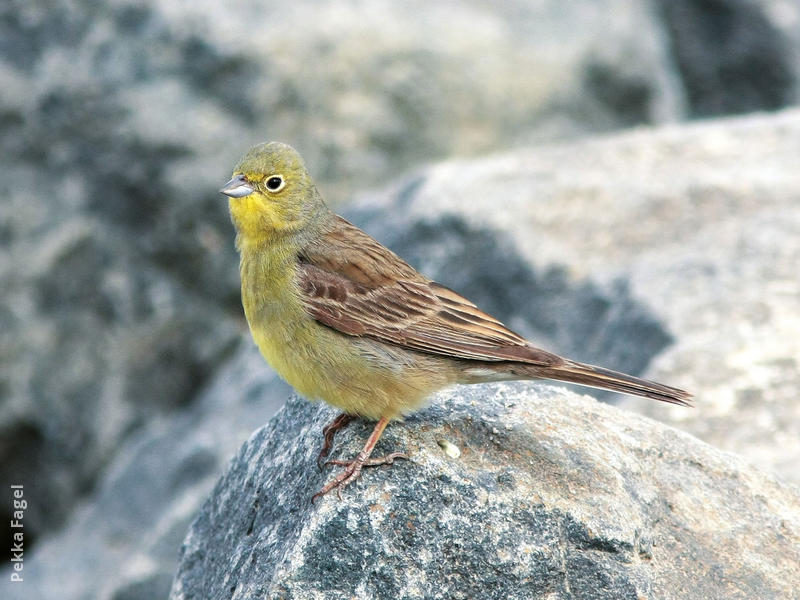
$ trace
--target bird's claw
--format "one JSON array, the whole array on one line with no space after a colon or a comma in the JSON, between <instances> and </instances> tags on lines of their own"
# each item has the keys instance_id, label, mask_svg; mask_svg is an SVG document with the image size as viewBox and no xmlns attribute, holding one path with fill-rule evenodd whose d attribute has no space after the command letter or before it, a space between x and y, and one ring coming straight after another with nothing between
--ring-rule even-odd
<instances>
[{"instance_id":1,"label":"bird's claw","mask_svg":"<svg viewBox=\"0 0 800 600\"><path fill-rule=\"evenodd\" d=\"M385 464L392 465L396 459L409 459L407 454L400 452L394 452L382 457L369 458L358 456L356 459L348 461L338 460L330 460L323 464L328 465L344 466L346 468L323 487L320 491L313 495L311 500L313 504L317 498L323 496L335 488L340 501L342 498L341 491L360 476L363 467L379 466Z\"/></svg>"},{"instance_id":2,"label":"bird's claw","mask_svg":"<svg viewBox=\"0 0 800 600\"><path fill-rule=\"evenodd\" d=\"M401 452L394 452L382 457L370 458L364 461L362 466L377 466L385 464L391 465L395 460L400 458L408 460L409 456ZM348 461L344 460L332 459L325 462L323 466L332 465L347 467L356 461L354 460Z\"/></svg>"}]
</instances>

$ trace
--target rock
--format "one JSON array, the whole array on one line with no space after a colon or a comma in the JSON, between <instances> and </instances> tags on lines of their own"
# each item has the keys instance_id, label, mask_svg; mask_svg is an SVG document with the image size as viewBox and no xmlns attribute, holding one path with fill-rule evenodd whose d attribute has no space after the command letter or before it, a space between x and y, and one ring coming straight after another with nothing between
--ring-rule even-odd
<instances>
[{"instance_id":1,"label":"rock","mask_svg":"<svg viewBox=\"0 0 800 600\"><path fill-rule=\"evenodd\" d=\"M800 494L795 490L748 466L742 459L716 449L674 429L557 388L538 384L500 384L480 387L462 387L437 395L432 406L405 421L390 426L377 446L379 454L400 449L410 451L411 460L367 470L360 481L343 491L341 502L334 492L311 505L310 498L332 474L316 468L322 428L335 412L294 398L240 449L190 529L170 597L174 600L262 598L614 598L668 597L722 599L792 597L800 583ZM350 457L360 448L373 425L359 422L337 437L335 456ZM461 448L461 458L449 458L438 445L443 439Z\"/></svg>"},{"instance_id":2,"label":"rock","mask_svg":"<svg viewBox=\"0 0 800 600\"><path fill-rule=\"evenodd\" d=\"M186 37L186 23L197 23L195 31L213 31L212 35L194 34L191 47L179 55L181 72L196 73L197 89L207 95L209 89L225 93L209 97L204 109L204 140L231 140L233 130L250 142L263 141L261 131L297 146L327 190L345 193L394 177L398 172L443 156L480 154L494 148L645 123L657 123L679 119L685 114L683 92L668 50L669 42L657 11L637 0L616 0L602 7L586 0L566 4L551 0L534 5L519 1L490 6L475 1L434 5L418 0L399 5L384 0L366 5L354 0L340 0L322 7L310 0L295 1L291 11L276 9L280 3L254 4L240 0L223 5L207 2L189 7L171 2L154 2L154 20L164 13L175 38ZM160 135L172 145L198 126L197 115L182 115L174 109L179 91L158 84L135 99L163 107ZM246 14L261 25L257 34L241 31L239 15ZM231 162L241 155L240 147L231 154L229 141L213 155Z\"/></svg>"},{"instance_id":3,"label":"rock","mask_svg":"<svg viewBox=\"0 0 800 600\"><path fill-rule=\"evenodd\" d=\"M247 438L255 427L267 421L285 401L290 390L265 364L252 343L248 339L230 360L223 364L192 406L180 413L165 415L130 436L110 460L103 478L92 500L74 513L63 530L26 549L23 584L4 583L3 598L9 599L136 600L148 600L167 597L177 564L179 549L189 524L201 507L229 458Z\"/></svg>"},{"instance_id":4,"label":"rock","mask_svg":"<svg viewBox=\"0 0 800 600\"><path fill-rule=\"evenodd\" d=\"M0 344L3 356L0 384L4 410L0 414L0 479L26 485L29 507L26 519L31 546L39 536L62 525L79 498L89 492L125 437L144 423L189 405L219 362L231 353L239 334L236 324L224 311L191 293L125 247L124 237L91 217L72 215L67 221L19 240L14 246L13 260L0 264L0 279L4 288L4 305L0 313ZM0 514L6 532L10 507L6 505ZM13 203L0 209L9 215L18 204Z\"/></svg>"},{"instance_id":5,"label":"rock","mask_svg":"<svg viewBox=\"0 0 800 600\"><path fill-rule=\"evenodd\" d=\"M685 86L689 113L695 116L706 116L745 113L757 110L774 110L797 102L798 57L800 32L798 25L799 12L796 3L767 0L662 0L658 5L671 41L674 58Z\"/></svg>"},{"instance_id":6,"label":"rock","mask_svg":"<svg viewBox=\"0 0 800 600\"><path fill-rule=\"evenodd\" d=\"M467 295L542 346L574 358L648 376L695 392L696 408L689 411L635 401L622 401L693 433L716 446L736 452L791 481L800 483L800 405L793 399L800 383L800 322L797 317L800 211L796 201L800 172L795 167L800 138L800 110L641 131L573 143L565 143L473 161L451 161L417 172L381 193L368 194L347 210L350 217L430 276Z\"/></svg>"}]
</instances>

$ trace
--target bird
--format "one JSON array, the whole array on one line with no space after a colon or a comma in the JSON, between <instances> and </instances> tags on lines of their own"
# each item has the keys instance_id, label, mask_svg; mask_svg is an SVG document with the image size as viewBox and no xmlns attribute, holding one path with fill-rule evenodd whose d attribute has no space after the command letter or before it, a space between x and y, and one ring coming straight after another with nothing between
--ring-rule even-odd
<instances>
[{"instance_id":1,"label":"bird","mask_svg":"<svg viewBox=\"0 0 800 600\"><path fill-rule=\"evenodd\" d=\"M689 407L692 395L684 390L603 368L574 361L537 347L461 295L423 275L368 234L333 212L322 198L298 151L281 141L253 145L234 168L232 177L219 192L228 197L230 216L236 232L235 244L240 256L241 300L252 337L266 361L301 395L311 400L321 400L344 411L323 430L324 442L318 461L326 458L336 432L357 417L377 421L363 449L351 460L326 461L343 469L313 496L311 502L333 490L341 491L360 476L363 468L409 458L402 451L372 458L373 449L389 422L420 409L436 391L454 385L500 381L549 379L635 395Z\"/></svg>"}]
</instances>

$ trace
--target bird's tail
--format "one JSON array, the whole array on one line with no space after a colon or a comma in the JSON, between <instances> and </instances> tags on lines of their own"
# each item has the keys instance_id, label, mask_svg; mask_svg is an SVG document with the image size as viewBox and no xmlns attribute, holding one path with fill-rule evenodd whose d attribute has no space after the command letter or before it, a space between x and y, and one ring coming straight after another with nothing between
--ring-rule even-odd
<instances>
[{"instance_id":1,"label":"bird's tail","mask_svg":"<svg viewBox=\"0 0 800 600\"><path fill-rule=\"evenodd\" d=\"M540 366L515 364L513 371L518 377L542 378L557 380L644 397L683 406L691 406L692 394L683 390L611 370L568 360L551 366Z\"/></svg>"}]
</instances>

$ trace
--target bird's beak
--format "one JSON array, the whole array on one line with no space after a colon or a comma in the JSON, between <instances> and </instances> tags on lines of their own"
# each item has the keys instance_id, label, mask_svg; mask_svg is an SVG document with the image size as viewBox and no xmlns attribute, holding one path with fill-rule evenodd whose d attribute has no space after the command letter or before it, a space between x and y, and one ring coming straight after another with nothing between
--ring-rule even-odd
<instances>
[{"instance_id":1,"label":"bird's beak","mask_svg":"<svg viewBox=\"0 0 800 600\"><path fill-rule=\"evenodd\" d=\"M225 185L219 192L233 198L240 198L249 195L255 190L247 181L244 176L240 174L235 176L229 181Z\"/></svg>"}]
</instances>

